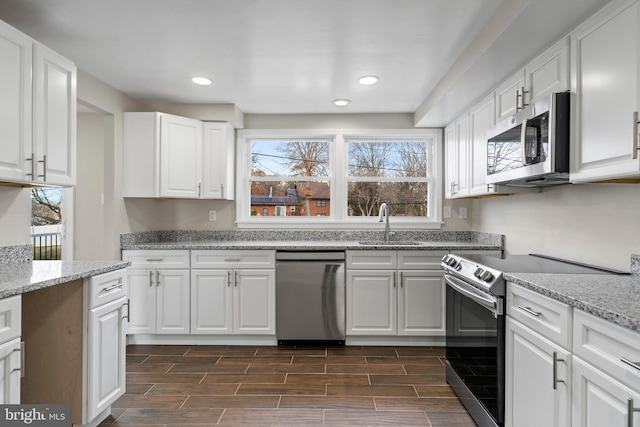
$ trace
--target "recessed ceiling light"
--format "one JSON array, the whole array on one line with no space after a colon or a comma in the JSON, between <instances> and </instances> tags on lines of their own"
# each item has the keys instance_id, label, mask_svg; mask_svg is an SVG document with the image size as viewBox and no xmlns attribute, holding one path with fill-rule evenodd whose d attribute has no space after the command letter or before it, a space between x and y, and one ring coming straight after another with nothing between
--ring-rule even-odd
<instances>
[{"instance_id":1,"label":"recessed ceiling light","mask_svg":"<svg viewBox=\"0 0 640 427\"><path fill-rule=\"evenodd\" d=\"M377 83L379 79L377 76L369 75L367 76L363 76L358 79L358 82L361 84L365 85L369 85Z\"/></svg>"},{"instance_id":2,"label":"recessed ceiling light","mask_svg":"<svg viewBox=\"0 0 640 427\"><path fill-rule=\"evenodd\" d=\"M348 99L336 99L331 102L335 105L341 107L347 106L351 101Z\"/></svg>"},{"instance_id":3,"label":"recessed ceiling light","mask_svg":"<svg viewBox=\"0 0 640 427\"><path fill-rule=\"evenodd\" d=\"M206 86L211 84L212 83L211 79L205 77L201 77L197 76L199 77L194 77L190 80L194 83L200 85Z\"/></svg>"}]
</instances>

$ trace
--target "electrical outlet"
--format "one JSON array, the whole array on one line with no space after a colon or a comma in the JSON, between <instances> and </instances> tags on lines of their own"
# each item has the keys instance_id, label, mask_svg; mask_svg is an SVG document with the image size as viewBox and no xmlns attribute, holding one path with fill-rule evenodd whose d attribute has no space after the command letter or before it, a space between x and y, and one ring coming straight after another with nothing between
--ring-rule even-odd
<instances>
[{"instance_id":1,"label":"electrical outlet","mask_svg":"<svg viewBox=\"0 0 640 427\"><path fill-rule=\"evenodd\" d=\"M217 217L217 213L216 210L209 210L209 221L212 222L216 221Z\"/></svg>"},{"instance_id":2,"label":"electrical outlet","mask_svg":"<svg viewBox=\"0 0 640 427\"><path fill-rule=\"evenodd\" d=\"M449 219L452 217L452 213L451 206L444 206L443 209L443 215L444 219Z\"/></svg>"},{"instance_id":3,"label":"electrical outlet","mask_svg":"<svg viewBox=\"0 0 640 427\"><path fill-rule=\"evenodd\" d=\"M460 207L459 213L460 219L467 219L467 208L465 207Z\"/></svg>"}]
</instances>

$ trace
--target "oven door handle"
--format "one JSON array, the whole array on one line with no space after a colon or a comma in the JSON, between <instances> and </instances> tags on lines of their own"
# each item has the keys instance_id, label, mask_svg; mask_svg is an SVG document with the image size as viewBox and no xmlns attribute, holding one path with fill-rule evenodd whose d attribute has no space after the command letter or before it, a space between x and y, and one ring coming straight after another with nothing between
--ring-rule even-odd
<instances>
[{"instance_id":1,"label":"oven door handle","mask_svg":"<svg viewBox=\"0 0 640 427\"><path fill-rule=\"evenodd\" d=\"M497 310L497 303L494 299L486 298L473 291L468 289L469 285L466 284L462 281L454 277L449 275L445 275L445 280L450 287L481 305L489 309L496 314Z\"/></svg>"}]
</instances>

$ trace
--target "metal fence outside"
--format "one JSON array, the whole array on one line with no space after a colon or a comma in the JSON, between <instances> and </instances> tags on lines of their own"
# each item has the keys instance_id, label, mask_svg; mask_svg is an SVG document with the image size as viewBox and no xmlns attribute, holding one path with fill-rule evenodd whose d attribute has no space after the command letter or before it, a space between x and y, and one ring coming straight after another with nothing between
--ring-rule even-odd
<instances>
[{"instance_id":1,"label":"metal fence outside","mask_svg":"<svg viewBox=\"0 0 640 427\"><path fill-rule=\"evenodd\" d=\"M50 232L48 233L35 233L31 235L31 240L33 248L33 260L61 260L62 252L61 250L62 232Z\"/></svg>"}]
</instances>

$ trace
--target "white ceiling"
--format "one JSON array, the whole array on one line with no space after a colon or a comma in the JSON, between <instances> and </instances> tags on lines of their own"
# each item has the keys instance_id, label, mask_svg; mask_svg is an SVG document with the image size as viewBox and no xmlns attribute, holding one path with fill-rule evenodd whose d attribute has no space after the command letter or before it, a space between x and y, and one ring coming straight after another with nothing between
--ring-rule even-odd
<instances>
[{"instance_id":1,"label":"white ceiling","mask_svg":"<svg viewBox=\"0 0 640 427\"><path fill-rule=\"evenodd\" d=\"M246 113L414 113L429 97L429 108L415 119L421 125L441 125L461 108L520 66L530 57L567 32L609 0L434 0L0 0L0 18L74 61L79 68L132 97L140 100L181 103L232 103ZM473 46L474 39L484 28L496 13L515 1L527 6L513 21L501 23L507 30L494 31L495 42L487 46ZM368 74L380 76L380 82L372 86L358 85L357 77ZM209 77L214 81L210 87L197 87L189 79L196 74ZM330 100L346 97L353 102L345 108L334 107ZM460 56L472 55L474 65L460 68ZM442 80L453 67L459 77Z\"/></svg>"}]
</instances>

